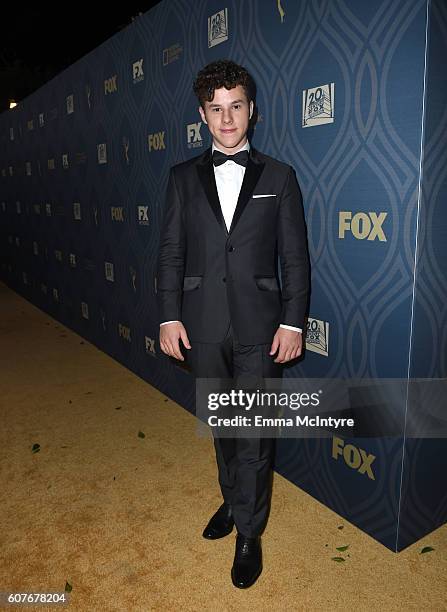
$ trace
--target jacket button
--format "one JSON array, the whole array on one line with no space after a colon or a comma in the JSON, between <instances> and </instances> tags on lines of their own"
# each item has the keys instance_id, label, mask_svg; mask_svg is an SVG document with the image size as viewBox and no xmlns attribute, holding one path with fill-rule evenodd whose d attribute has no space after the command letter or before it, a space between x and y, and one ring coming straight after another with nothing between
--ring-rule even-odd
<instances>
[{"instance_id":1,"label":"jacket button","mask_svg":"<svg viewBox=\"0 0 447 612\"><path fill-rule=\"evenodd\" d=\"M222 280L225 284L226 281L226 277L223 277Z\"/></svg>"},{"instance_id":2,"label":"jacket button","mask_svg":"<svg viewBox=\"0 0 447 612\"><path fill-rule=\"evenodd\" d=\"M228 249L228 252L232 252L234 251L234 247L232 246L231 245Z\"/></svg>"}]
</instances>

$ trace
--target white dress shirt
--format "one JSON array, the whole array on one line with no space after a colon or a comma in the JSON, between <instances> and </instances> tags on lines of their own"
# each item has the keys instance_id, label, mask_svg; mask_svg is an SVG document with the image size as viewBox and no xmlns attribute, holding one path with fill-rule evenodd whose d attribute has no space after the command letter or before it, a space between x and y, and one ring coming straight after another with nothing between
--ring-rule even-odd
<instances>
[{"instance_id":1,"label":"white dress shirt","mask_svg":"<svg viewBox=\"0 0 447 612\"><path fill-rule=\"evenodd\" d=\"M229 160L218 166L213 165L217 189L220 203L227 230L229 231L237 203L245 172L245 167L233 161ZM301 328L280 324L280 327L294 331L301 332ZM241 148L234 152L234 154L240 151L245 150L249 151L251 147L248 140ZM212 153L216 150L220 150L212 143ZM167 321L160 324L163 325L178 321Z\"/></svg>"},{"instance_id":2,"label":"white dress shirt","mask_svg":"<svg viewBox=\"0 0 447 612\"><path fill-rule=\"evenodd\" d=\"M218 194L223 216L228 230L229 231L237 203L245 172L245 167L233 161L229 160L218 166L213 166ZM249 151L250 147L248 139L244 146L233 153L245 150ZM212 153L216 150L220 150L212 143Z\"/></svg>"}]
</instances>

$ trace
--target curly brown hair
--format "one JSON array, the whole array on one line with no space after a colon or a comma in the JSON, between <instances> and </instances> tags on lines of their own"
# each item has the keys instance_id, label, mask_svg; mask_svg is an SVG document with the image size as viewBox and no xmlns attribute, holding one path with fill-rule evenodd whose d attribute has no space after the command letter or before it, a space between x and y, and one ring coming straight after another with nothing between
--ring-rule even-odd
<instances>
[{"instance_id":1,"label":"curly brown hair","mask_svg":"<svg viewBox=\"0 0 447 612\"><path fill-rule=\"evenodd\" d=\"M230 60L224 59L220 59L207 65L199 71L193 85L193 90L197 97L202 108L205 108L205 101L212 102L215 90L224 87L231 89L239 85L243 87L248 101L254 100L256 95L256 87L253 79L245 68Z\"/></svg>"}]
</instances>

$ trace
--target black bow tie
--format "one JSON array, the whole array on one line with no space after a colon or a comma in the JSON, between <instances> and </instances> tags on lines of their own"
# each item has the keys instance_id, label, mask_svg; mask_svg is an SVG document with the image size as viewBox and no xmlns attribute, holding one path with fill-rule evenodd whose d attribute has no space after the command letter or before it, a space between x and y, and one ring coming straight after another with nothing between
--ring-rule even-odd
<instances>
[{"instance_id":1,"label":"black bow tie","mask_svg":"<svg viewBox=\"0 0 447 612\"><path fill-rule=\"evenodd\" d=\"M225 163L225 162L230 160L242 166L246 166L248 161L249 153L247 150L242 150L233 155L228 155L218 150L213 150L213 165L218 166Z\"/></svg>"}]
</instances>

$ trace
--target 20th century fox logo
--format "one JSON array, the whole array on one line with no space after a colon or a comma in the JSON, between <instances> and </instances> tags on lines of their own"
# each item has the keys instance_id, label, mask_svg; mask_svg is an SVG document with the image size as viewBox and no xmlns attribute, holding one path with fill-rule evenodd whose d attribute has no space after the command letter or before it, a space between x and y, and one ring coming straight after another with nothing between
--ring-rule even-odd
<instances>
[{"instance_id":1,"label":"20th century fox logo","mask_svg":"<svg viewBox=\"0 0 447 612\"><path fill-rule=\"evenodd\" d=\"M330 123L334 123L334 105L335 87L334 83L327 84L303 90L302 113L302 127L308 127Z\"/></svg>"},{"instance_id":2,"label":"20th century fox logo","mask_svg":"<svg viewBox=\"0 0 447 612\"><path fill-rule=\"evenodd\" d=\"M227 40L229 35L228 28L228 10L229 9L225 8L212 15L208 19L208 47L210 48L219 44Z\"/></svg>"}]
</instances>

